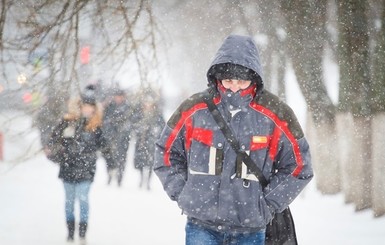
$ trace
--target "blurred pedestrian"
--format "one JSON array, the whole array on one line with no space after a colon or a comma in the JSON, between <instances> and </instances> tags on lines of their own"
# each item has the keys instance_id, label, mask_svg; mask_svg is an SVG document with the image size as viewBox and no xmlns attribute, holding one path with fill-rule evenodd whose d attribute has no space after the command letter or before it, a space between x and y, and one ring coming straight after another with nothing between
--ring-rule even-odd
<instances>
[{"instance_id":1,"label":"blurred pedestrian","mask_svg":"<svg viewBox=\"0 0 385 245\"><path fill-rule=\"evenodd\" d=\"M113 179L116 178L118 185L121 186L126 166L127 154L129 146L132 123L130 119L132 115L131 109L129 104L127 100L126 93L123 89L116 88L112 90L111 99L105 106L103 125L103 130L107 139L110 143L115 165L107 165L108 179L108 184L110 184Z\"/></svg>"},{"instance_id":2,"label":"blurred pedestrian","mask_svg":"<svg viewBox=\"0 0 385 245\"><path fill-rule=\"evenodd\" d=\"M275 96L263 88L261 63L256 45L251 37L232 35L227 37L218 51L207 73L209 89L194 95L183 102L169 120L156 144L154 171L160 179L165 190L171 199L177 201L178 205L187 216L186 233L186 244L254 244L261 245L265 244L265 227L272 219L275 213L284 211L311 180L313 176L310 158L309 146L301 128L292 110Z\"/></svg>"},{"instance_id":3,"label":"blurred pedestrian","mask_svg":"<svg viewBox=\"0 0 385 245\"><path fill-rule=\"evenodd\" d=\"M92 82L88 84L87 84L83 91L84 92L85 92L89 91L90 93L93 92L96 100L98 102L103 102L106 98L106 90L102 84L102 82L101 80L97 80Z\"/></svg>"},{"instance_id":4,"label":"blurred pedestrian","mask_svg":"<svg viewBox=\"0 0 385 245\"><path fill-rule=\"evenodd\" d=\"M153 169L153 164L154 160L153 153L155 149L155 145L154 143L158 138L165 124L165 121L161 112L159 102L153 95L149 94L142 97L141 109L141 120L136 124L135 131L136 140L134 158L134 167L140 171L140 180L139 187L144 187L150 191L151 185L151 180Z\"/></svg>"},{"instance_id":5,"label":"blurred pedestrian","mask_svg":"<svg viewBox=\"0 0 385 245\"><path fill-rule=\"evenodd\" d=\"M68 107L68 111L57 126L53 130L51 138L47 148L45 150L48 156L53 154L49 146L59 145L62 149L59 155L55 157L60 166L59 177L64 182L65 198L65 214L68 232L67 241L74 241L75 223L75 200L79 201L80 208L79 235L82 244L84 244L88 225L89 211L89 191L95 175L96 169L97 151L103 152L108 164L113 165L113 161L108 143L102 132L102 118L103 118L101 105L97 103L93 93L86 91L81 95L81 99L71 100Z\"/></svg>"}]
</instances>

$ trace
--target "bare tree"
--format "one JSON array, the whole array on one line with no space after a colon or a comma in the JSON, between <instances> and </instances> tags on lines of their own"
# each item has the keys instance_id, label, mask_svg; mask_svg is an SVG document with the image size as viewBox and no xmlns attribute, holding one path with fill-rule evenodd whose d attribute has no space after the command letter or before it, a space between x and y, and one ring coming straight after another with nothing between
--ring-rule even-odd
<instances>
[{"instance_id":1,"label":"bare tree","mask_svg":"<svg viewBox=\"0 0 385 245\"><path fill-rule=\"evenodd\" d=\"M316 173L317 188L323 193L332 194L340 191L339 171L338 164L335 163L335 158L333 142L335 139L335 107L328 94L324 82L322 64L326 39L326 11L327 1L313 1L293 0L291 1L281 1L281 9L287 21L286 28L288 35L286 42L287 48L299 85L307 103L312 120L308 124L314 123L315 127L313 137L311 140L313 160Z\"/></svg>"},{"instance_id":2,"label":"bare tree","mask_svg":"<svg viewBox=\"0 0 385 245\"><path fill-rule=\"evenodd\" d=\"M353 130L344 135L350 139L349 154L348 162L344 163L342 173L346 176L347 182L344 190L346 202L354 202L357 211L371 206L371 185L370 181L371 171L371 113L369 99L370 84L369 57L368 1L362 0L360 1L338 1L339 31L339 50L340 80L339 109L340 113L353 116Z\"/></svg>"},{"instance_id":3,"label":"bare tree","mask_svg":"<svg viewBox=\"0 0 385 245\"><path fill-rule=\"evenodd\" d=\"M385 195L385 179L383 174L385 170L385 165L384 161L385 157L385 136L385 127L384 123L385 119L385 41L385 0L374 0L372 3L373 12L378 11L378 13L373 14L372 22L373 30L372 29L374 47L371 55L372 59L372 84L370 105L373 113L372 124L372 203L372 207L375 217L379 217L385 215L385 199L383 198Z\"/></svg>"},{"instance_id":4,"label":"bare tree","mask_svg":"<svg viewBox=\"0 0 385 245\"><path fill-rule=\"evenodd\" d=\"M65 106L65 102L70 95L79 93L87 83L102 79L112 82L122 73L129 78L124 82L145 84L153 82L160 75L156 73L159 62L157 54L159 31L152 11L152 7L148 0L123 1L55 0L36 1L32 0L20 1L9 1L3 0L0 4L0 63L4 92L33 91L45 99L46 103L41 107L45 111L42 115L40 123L42 131L50 131L50 127L61 113ZM24 78L20 85L15 82L15 77L20 75ZM37 108L33 107L31 113Z\"/></svg>"}]
</instances>

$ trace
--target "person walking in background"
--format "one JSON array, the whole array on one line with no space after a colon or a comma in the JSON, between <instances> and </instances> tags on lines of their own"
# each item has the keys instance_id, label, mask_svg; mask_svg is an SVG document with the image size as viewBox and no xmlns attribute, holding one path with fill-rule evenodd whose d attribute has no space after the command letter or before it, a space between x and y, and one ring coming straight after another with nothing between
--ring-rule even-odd
<instances>
[{"instance_id":1,"label":"person walking in background","mask_svg":"<svg viewBox=\"0 0 385 245\"><path fill-rule=\"evenodd\" d=\"M117 177L116 178L118 185L121 186L125 170L128 150L132 125L130 118L132 117L132 112L129 104L127 101L126 94L124 90L118 88L114 88L112 92L112 99L105 105L103 125L103 129L105 136L108 140L110 142L114 159L116 164L112 166L107 165L108 177L108 184L110 184L113 178Z\"/></svg>"},{"instance_id":2,"label":"person walking in background","mask_svg":"<svg viewBox=\"0 0 385 245\"><path fill-rule=\"evenodd\" d=\"M298 121L290 108L276 96L263 89L262 68L257 48L251 37L232 35L225 39L217 53L207 73L209 89L194 95L182 103L169 120L156 144L154 169L169 197L174 200L187 216L186 233L186 244L265 244L265 228L276 212L282 212L299 194L313 177L313 171L311 166L309 146ZM217 123L213 117L222 116L239 143L238 152L221 129L225 126ZM248 154L269 184L264 188L257 177L244 162L244 154ZM207 106L213 104L218 109L218 113L212 113Z\"/></svg>"},{"instance_id":3,"label":"person walking in background","mask_svg":"<svg viewBox=\"0 0 385 245\"><path fill-rule=\"evenodd\" d=\"M134 167L140 171L140 180L139 187L144 187L150 190L151 186L150 184L153 170L153 164L154 160L153 153L155 149L155 141L159 136L165 124L164 118L160 109L159 102L155 97L156 95L149 94L142 97L141 110L141 118L136 125L135 130L136 140L134 158Z\"/></svg>"},{"instance_id":4,"label":"person walking in background","mask_svg":"<svg viewBox=\"0 0 385 245\"><path fill-rule=\"evenodd\" d=\"M55 161L60 164L59 177L64 182L65 198L65 214L68 232L68 241L74 241L75 223L75 216L74 212L75 206L75 200L79 201L80 208L79 235L82 244L85 244L85 239L88 225L89 211L89 191L95 175L96 169L97 151L102 151L106 159L107 164L113 165L114 163L109 146L104 136L101 128L103 115L101 105L97 103L93 93L89 91L86 91L81 95L81 99L77 99L70 102L68 107L68 111L60 122L53 130L48 146L45 151L50 160L53 153L50 146L59 145L61 150Z\"/></svg>"}]
</instances>

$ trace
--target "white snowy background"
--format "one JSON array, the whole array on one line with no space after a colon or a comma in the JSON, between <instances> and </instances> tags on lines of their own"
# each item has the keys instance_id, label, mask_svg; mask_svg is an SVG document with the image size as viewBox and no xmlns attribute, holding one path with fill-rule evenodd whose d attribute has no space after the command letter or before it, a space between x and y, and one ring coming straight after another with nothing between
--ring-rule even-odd
<instances>
[{"instance_id":1,"label":"white snowy background","mask_svg":"<svg viewBox=\"0 0 385 245\"><path fill-rule=\"evenodd\" d=\"M40 147L38 143L39 137L37 131L26 134L19 134L25 129L31 127L31 119L27 117L18 117L16 112L0 113L0 131L4 136L4 160L0 162L0 245L45 245L66 244L66 232L64 206L64 191L62 181L57 178L59 167L47 160L42 153L27 159L20 159L25 151L34 152ZM153 176L152 187L150 191L139 188L139 172L133 168L132 157L133 153L130 147L126 173L123 186L119 188L115 182L108 187L105 163L102 159L98 161L97 172L90 194L90 209L89 230L87 234L88 245L175 245L184 244L184 229L186 217L182 215L176 204L168 199L156 176ZM291 208L295 221L299 245L350 245L385 244L385 217L375 219L370 209L358 212L354 212L354 206L350 204L345 204L343 194L325 196L316 191L314 179L300 196L292 203ZM289 84L289 102L297 114L302 124L304 124L304 107L294 84ZM31 141L36 143L30 150Z\"/></svg>"}]
</instances>

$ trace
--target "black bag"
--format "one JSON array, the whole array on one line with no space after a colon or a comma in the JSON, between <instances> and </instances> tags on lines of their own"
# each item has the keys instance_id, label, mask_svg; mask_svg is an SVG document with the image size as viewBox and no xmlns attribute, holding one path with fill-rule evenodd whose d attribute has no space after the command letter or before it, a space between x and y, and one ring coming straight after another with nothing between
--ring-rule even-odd
<instances>
[{"instance_id":1,"label":"black bag","mask_svg":"<svg viewBox=\"0 0 385 245\"><path fill-rule=\"evenodd\" d=\"M46 151L46 157L51 161L55 163L63 163L63 162L65 158L65 150L61 143L55 143L57 144L50 145L46 147L48 151Z\"/></svg>"},{"instance_id":2,"label":"black bag","mask_svg":"<svg viewBox=\"0 0 385 245\"><path fill-rule=\"evenodd\" d=\"M295 230L294 221L288 206L283 212L275 214L273 219L266 227L266 234L265 245L297 245L297 239Z\"/></svg>"},{"instance_id":3,"label":"black bag","mask_svg":"<svg viewBox=\"0 0 385 245\"><path fill-rule=\"evenodd\" d=\"M272 220L266 227L266 234L265 245L297 245L297 241L293 218L290 211L289 207L282 212L275 214ZM211 93L207 96L203 98L208 107L213 117L217 123L220 128L226 139L234 150L240 156L251 172L255 174L262 186L262 187L266 187L268 183L266 179L263 175L261 171L255 164L248 154L244 152L240 151L238 141L217 108L212 99Z\"/></svg>"}]
</instances>

